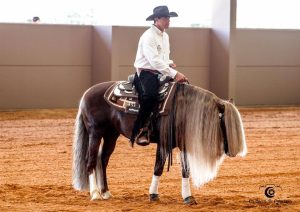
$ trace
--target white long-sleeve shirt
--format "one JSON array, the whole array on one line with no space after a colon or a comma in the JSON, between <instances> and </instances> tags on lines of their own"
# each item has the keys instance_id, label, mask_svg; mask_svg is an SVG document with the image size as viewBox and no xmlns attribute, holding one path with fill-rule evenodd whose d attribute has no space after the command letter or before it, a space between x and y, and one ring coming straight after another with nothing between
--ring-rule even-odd
<instances>
[{"instance_id":1,"label":"white long-sleeve shirt","mask_svg":"<svg viewBox=\"0 0 300 212\"><path fill-rule=\"evenodd\" d=\"M152 25L148 30L146 30L140 38L139 42L135 61L134 66L137 70L138 74L141 69L145 69L156 70L165 75L175 78L177 71L169 66L173 61L169 59L170 50L169 39L169 35L165 32L161 32L156 26Z\"/></svg>"}]
</instances>

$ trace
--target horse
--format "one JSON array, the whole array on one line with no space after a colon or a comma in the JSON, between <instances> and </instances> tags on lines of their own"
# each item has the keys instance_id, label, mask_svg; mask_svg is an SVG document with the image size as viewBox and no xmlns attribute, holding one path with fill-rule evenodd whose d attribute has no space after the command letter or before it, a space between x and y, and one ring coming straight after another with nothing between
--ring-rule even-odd
<instances>
[{"instance_id":1,"label":"horse","mask_svg":"<svg viewBox=\"0 0 300 212\"><path fill-rule=\"evenodd\" d=\"M159 132L159 136L151 142L157 143L156 156L153 175L149 190L149 197L150 201L155 201L159 200L158 184L167 158L172 162L172 149L179 148L180 152L182 175L182 187L181 194L185 204L196 204L196 199L192 196L190 186L190 176L191 176L194 187L198 188L215 178L217 173L218 168L223 161L226 155L231 157L240 156L245 156L247 152L247 148L242 120L238 109L231 103L218 97L213 93L207 90L189 84L177 83L173 101L172 107L168 115L158 117L156 126ZM117 139L121 134L126 137L130 138L136 115L127 113L119 110L107 103L104 98L104 94L115 82L112 81L100 83L89 88L83 95L80 101L78 112L76 117L73 147L73 165L72 169L73 175L73 188L80 191L89 190L92 201L100 199L105 200L111 198L112 196L107 183L107 173L106 171L109 159L115 148Z\"/></svg>"}]
</instances>

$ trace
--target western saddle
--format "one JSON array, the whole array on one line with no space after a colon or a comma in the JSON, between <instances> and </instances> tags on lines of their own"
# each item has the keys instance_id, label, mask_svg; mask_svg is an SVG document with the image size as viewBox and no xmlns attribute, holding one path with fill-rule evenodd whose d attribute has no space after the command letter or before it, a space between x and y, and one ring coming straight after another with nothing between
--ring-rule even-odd
<instances>
[{"instance_id":1,"label":"western saddle","mask_svg":"<svg viewBox=\"0 0 300 212\"><path fill-rule=\"evenodd\" d=\"M128 78L128 81L118 81L116 82L108 88L104 95L106 102L117 109L126 113L133 114L138 114L140 106L138 100L138 94L133 84L134 75L130 75ZM172 78L163 75L159 77L160 83L158 102L159 102L159 115L167 115L171 108L176 86L175 87L175 82L171 82Z\"/></svg>"}]
</instances>

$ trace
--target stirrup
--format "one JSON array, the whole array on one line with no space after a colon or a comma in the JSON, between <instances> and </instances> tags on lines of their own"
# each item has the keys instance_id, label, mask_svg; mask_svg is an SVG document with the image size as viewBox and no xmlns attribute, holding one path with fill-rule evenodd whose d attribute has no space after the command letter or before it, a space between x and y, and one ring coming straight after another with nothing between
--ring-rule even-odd
<instances>
[{"instance_id":1,"label":"stirrup","mask_svg":"<svg viewBox=\"0 0 300 212\"><path fill-rule=\"evenodd\" d=\"M143 128L137 136L135 140L135 143L142 146L146 146L150 144L149 136L149 132L144 129Z\"/></svg>"}]
</instances>

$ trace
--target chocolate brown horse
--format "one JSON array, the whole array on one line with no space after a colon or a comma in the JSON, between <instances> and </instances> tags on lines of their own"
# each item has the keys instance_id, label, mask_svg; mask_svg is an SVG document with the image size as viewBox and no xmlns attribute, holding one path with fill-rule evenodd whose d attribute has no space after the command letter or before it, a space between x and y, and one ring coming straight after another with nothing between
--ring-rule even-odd
<instances>
[{"instance_id":1,"label":"chocolate brown horse","mask_svg":"<svg viewBox=\"0 0 300 212\"><path fill-rule=\"evenodd\" d=\"M237 109L234 105L227 101L222 100L212 93L208 91L195 86L184 84L177 84L176 90L173 100L173 105L169 115L159 117L157 123L157 128L160 135L152 141L157 143L156 160L152 180L149 191L151 201L159 200L158 191L158 186L159 178L162 174L167 157L171 158L172 149L178 147L181 152L182 180L182 196L185 203L190 204L196 203L191 193L189 179L190 174L195 186L199 187L205 183L213 179L216 175L218 167L222 162L226 154L231 157L239 155L244 156L247 151L244 132L241 118ZM104 82L96 85L87 90L84 94L81 100L76 120L75 132L73 148L73 187L78 190L90 190L91 200L102 199L109 199L111 194L108 188L106 169L111 155L115 148L117 140L120 134L130 138L134 121L136 116L118 110L107 103L104 98L104 93L114 82Z\"/></svg>"}]
</instances>

